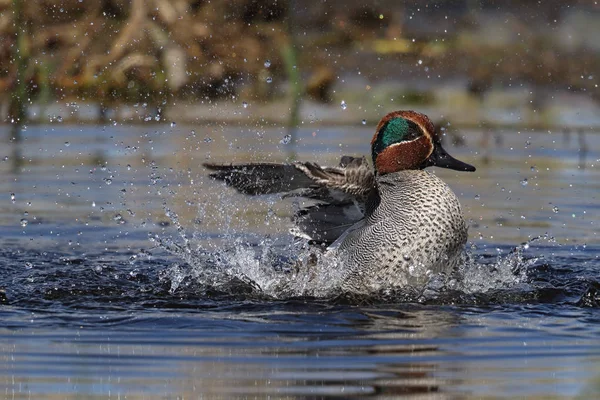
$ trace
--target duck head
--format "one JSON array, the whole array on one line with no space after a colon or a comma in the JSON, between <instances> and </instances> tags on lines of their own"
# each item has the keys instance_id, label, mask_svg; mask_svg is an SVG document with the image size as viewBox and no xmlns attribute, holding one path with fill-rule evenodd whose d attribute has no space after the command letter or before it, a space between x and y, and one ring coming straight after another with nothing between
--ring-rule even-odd
<instances>
[{"instance_id":1,"label":"duck head","mask_svg":"<svg viewBox=\"0 0 600 400\"><path fill-rule=\"evenodd\" d=\"M475 167L451 157L442 146L440 139L435 132L434 125L426 115L413 111L396 111L388 114L381 119L371 142L372 158L375 169L379 175L395 172L402 170L421 169L431 166L436 166L461 171L476 171Z\"/></svg>"}]
</instances>

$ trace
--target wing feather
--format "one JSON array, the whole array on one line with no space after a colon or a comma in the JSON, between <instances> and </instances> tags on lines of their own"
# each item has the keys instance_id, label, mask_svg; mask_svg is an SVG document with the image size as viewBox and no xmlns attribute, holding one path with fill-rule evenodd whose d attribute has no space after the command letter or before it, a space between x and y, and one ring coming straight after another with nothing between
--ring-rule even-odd
<instances>
[{"instance_id":1,"label":"wing feather","mask_svg":"<svg viewBox=\"0 0 600 400\"><path fill-rule=\"evenodd\" d=\"M292 217L298 228L291 231L300 236L309 238L317 242L332 243L349 227L364 217L365 206L369 197L375 190L375 177L365 158L344 156L337 167L324 167L312 162L296 162L287 164L269 163L219 164L207 163L203 165L212 172L209 177L224 182L244 194L253 195L284 193L283 197L302 197L314 200L311 204L303 207Z\"/></svg>"}]
</instances>

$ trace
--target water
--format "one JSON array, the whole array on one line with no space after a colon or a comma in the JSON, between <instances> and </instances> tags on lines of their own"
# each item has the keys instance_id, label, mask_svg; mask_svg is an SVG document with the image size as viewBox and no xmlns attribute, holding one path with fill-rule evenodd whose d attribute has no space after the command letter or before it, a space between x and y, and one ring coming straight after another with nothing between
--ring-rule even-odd
<instances>
[{"instance_id":1,"label":"water","mask_svg":"<svg viewBox=\"0 0 600 400\"><path fill-rule=\"evenodd\" d=\"M597 398L600 390L600 312L598 215L600 135L587 133L585 153L574 135L569 139L561 133L505 131L489 138L476 130L464 131L466 146L448 148L454 156L479 167L474 174L435 170L457 192L471 225L467 264L454 280L433 283L423 290L386 292L363 299L311 287L296 265L310 265L305 245L290 238L287 219L295 206L274 196L247 198L206 178L201 162L306 159L333 165L342 154L367 154L371 132L366 126L301 129L290 144L279 143L287 133L281 129L177 125L82 126L56 125L28 127L19 142L11 140L7 129L0 134L4 141L0 151L0 226L0 287L6 292L0 295L0 399L81 398L147 399L178 398L346 398L350 396L428 398Z\"/></svg>"}]
</instances>

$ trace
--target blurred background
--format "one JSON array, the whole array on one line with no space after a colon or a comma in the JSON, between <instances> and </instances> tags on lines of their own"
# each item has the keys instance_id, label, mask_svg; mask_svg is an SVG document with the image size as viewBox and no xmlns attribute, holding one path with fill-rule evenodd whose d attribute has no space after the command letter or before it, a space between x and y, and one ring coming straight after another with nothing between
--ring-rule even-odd
<instances>
[{"instance_id":1,"label":"blurred background","mask_svg":"<svg viewBox=\"0 0 600 400\"><path fill-rule=\"evenodd\" d=\"M543 127L582 125L585 129L598 124L600 94L597 75L600 68L600 5L592 0L503 1L458 0L446 1L365 1L240 0L218 1L186 0L0 0L0 65L1 115L7 123L47 122L55 119L85 121L116 120L134 122L173 120L189 122L256 120L294 125L310 122L358 124L365 118L372 124L388 111L406 106L436 110L436 118L447 118L456 124L528 125Z\"/></svg>"}]
</instances>

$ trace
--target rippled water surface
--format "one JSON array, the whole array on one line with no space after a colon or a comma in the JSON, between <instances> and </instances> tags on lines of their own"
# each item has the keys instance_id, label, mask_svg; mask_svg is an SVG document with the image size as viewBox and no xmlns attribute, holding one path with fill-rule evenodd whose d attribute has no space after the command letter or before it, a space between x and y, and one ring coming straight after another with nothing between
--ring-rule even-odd
<instances>
[{"instance_id":1,"label":"rippled water surface","mask_svg":"<svg viewBox=\"0 0 600 400\"><path fill-rule=\"evenodd\" d=\"M464 146L447 145L451 154L478 167L474 174L435 170L458 194L471 227L465 265L452 281L434 282L423 290L394 292L359 298L329 290L325 279L310 289L301 269L309 264L309 248L286 233L294 205L275 196L247 198L207 178L201 162L306 159L334 165L342 154L367 155L371 132L367 127L317 127L301 129L288 145L284 129L217 126L144 125L76 126L28 126L17 141L5 127L0 133L0 244L0 399L48 399L345 398L354 396L388 398L596 398L600 396L600 296L599 259L600 136L595 132L571 133L506 129L484 134L477 130L464 131Z\"/></svg>"}]
</instances>

